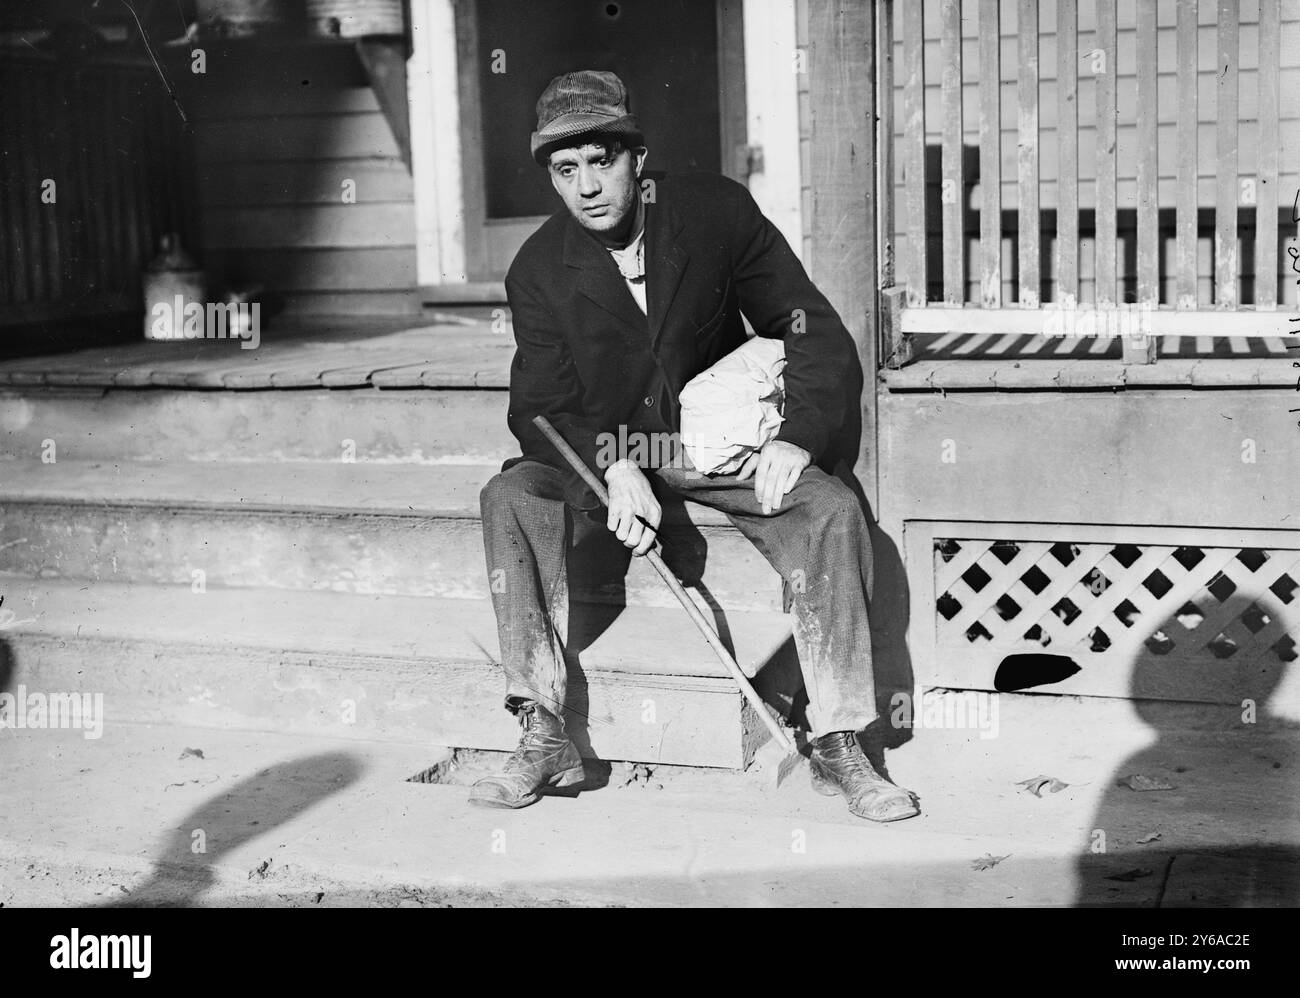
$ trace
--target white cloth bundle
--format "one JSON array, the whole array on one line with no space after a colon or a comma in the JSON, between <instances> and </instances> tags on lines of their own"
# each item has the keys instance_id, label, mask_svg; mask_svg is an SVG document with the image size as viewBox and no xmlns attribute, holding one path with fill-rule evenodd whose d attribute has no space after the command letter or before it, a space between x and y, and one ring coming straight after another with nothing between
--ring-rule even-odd
<instances>
[{"instance_id":1,"label":"white cloth bundle","mask_svg":"<svg viewBox=\"0 0 1300 998\"><path fill-rule=\"evenodd\" d=\"M682 442L695 470L707 474L728 474L737 472L749 456L774 438L783 420L783 370L786 362L783 340L755 336L690 381L680 393Z\"/></svg>"}]
</instances>

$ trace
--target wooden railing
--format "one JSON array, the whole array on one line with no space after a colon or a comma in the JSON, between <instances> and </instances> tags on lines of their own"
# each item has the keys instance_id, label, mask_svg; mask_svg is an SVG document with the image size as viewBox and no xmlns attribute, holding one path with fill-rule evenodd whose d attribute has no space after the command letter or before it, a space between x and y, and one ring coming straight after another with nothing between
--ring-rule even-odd
<instances>
[{"instance_id":1,"label":"wooden railing","mask_svg":"<svg viewBox=\"0 0 1300 998\"><path fill-rule=\"evenodd\" d=\"M133 62L95 61L71 67L27 49L8 48L0 57L0 129L6 153L0 157L0 326L141 310L141 273L164 232L179 232L189 248L197 250L190 162L181 122L151 67Z\"/></svg>"},{"instance_id":2,"label":"wooden railing","mask_svg":"<svg viewBox=\"0 0 1300 998\"><path fill-rule=\"evenodd\" d=\"M1076 335L1112 335L1120 328L1125 363L1154 363L1158 336L1288 336L1299 327L1279 309L1279 214L1289 218L1291 198L1280 186L1282 0L1259 0L1259 23L1248 26L1258 43L1243 47L1237 2L1218 0L1213 27L1216 53L1212 124L1199 122L1198 81L1208 85L1209 68L1198 64L1198 47L1211 28L1198 26L1198 0L1177 0L1175 25L1158 25L1156 0L1135 2L1134 45L1121 65L1116 0L902 0L880 4L883 79L880 111L887 201L898 201L884 211L882 349L888 367L910 360L912 333L1015 332L1052 336L1052 325ZM1212 205L1198 198L1201 127L1213 127ZM1002 119L1014 108L1014 194L1004 205L1006 151ZM1246 116L1240 85L1243 56L1253 57L1255 113ZM1040 49L1049 53L1054 100L1040 110ZM968 155L965 95L978 110L978 159ZM1239 148L1246 127L1256 139L1248 173L1239 169ZM940 145L927 144L927 112L939 109ZM940 88L927 110L927 72L939 68ZM1172 48L1174 69L1158 87L1159 59ZM895 121L891 73L901 85L901 121ZM1080 80L1092 94L1081 129ZM1014 9L1015 34L1002 35L1003 17ZM1091 30L1080 37L1080 5L1085 6ZM1122 192L1117 171L1122 143L1126 158ZM1124 82L1125 121L1121 135L1119 82ZM902 164L902 187L894 187L893 160ZM1121 279L1119 249L1132 260ZM1050 214L1040 203L1045 190L1053 194ZM1090 263L1091 281L1083 281L1080 266ZM1253 249L1253 259L1243 260L1242 245ZM1081 190L1092 206L1081 212ZM1080 253L1091 242L1091 259Z\"/></svg>"}]
</instances>

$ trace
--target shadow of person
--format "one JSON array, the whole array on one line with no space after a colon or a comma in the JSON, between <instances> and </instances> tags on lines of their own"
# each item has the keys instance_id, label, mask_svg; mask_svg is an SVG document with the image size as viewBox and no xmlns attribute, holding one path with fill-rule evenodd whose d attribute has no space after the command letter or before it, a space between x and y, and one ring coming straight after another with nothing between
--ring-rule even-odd
<instances>
[{"instance_id":1,"label":"shadow of person","mask_svg":"<svg viewBox=\"0 0 1300 998\"><path fill-rule=\"evenodd\" d=\"M1250 598L1239 590L1207 612L1228 623L1211 624L1191 613L1191 605L1149 632L1130 674L1130 693L1138 716L1151 728L1151 744L1126 758L1110 776L1076 866L1075 906L1244 907L1300 905L1300 797L1296 766L1300 759L1300 727L1293 718L1276 714L1276 704L1294 699L1296 659L1294 635L1300 630L1296 598L1287 607L1270 596ZM1167 786L1172 789L1134 789L1143 786Z\"/></svg>"},{"instance_id":2,"label":"shadow of person","mask_svg":"<svg viewBox=\"0 0 1300 998\"><path fill-rule=\"evenodd\" d=\"M356 782L364 770L357 755L339 751L320 753L266 767L191 810L166 836L148 879L127 897L103 907L184 907L195 903L217 882L214 865L234 850L259 837L267 838L265 854L274 866L274 833L276 828Z\"/></svg>"}]
</instances>

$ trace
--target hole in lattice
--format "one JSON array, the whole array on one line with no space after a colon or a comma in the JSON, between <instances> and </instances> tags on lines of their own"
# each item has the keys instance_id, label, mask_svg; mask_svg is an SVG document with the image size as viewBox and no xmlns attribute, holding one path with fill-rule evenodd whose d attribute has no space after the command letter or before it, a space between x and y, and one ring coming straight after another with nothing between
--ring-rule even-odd
<instances>
[{"instance_id":1,"label":"hole in lattice","mask_svg":"<svg viewBox=\"0 0 1300 998\"><path fill-rule=\"evenodd\" d=\"M984 570L977 565L973 565L962 574L961 578L974 592L979 592L990 582L991 578Z\"/></svg>"},{"instance_id":2,"label":"hole in lattice","mask_svg":"<svg viewBox=\"0 0 1300 998\"><path fill-rule=\"evenodd\" d=\"M1020 613L1022 608L1008 595L1004 594L995 602L995 607L1000 617L1004 620L1010 620Z\"/></svg>"},{"instance_id":3,"label":"hole in lattice","mask_svg":"<svg viewBox=\"0 0 1300 998\"><path fill-rule=\"evenodd\" d=\"M954 597L945 592L936 602L936 606L938 613L946 620L952 620L960 611L961 605Z\"/></svg>"},{"instance_id":4,"label":"hole in lattice","mask_svg":"<svg viewBox=\"0 0 1300 998\"><path fill-rule=\"evenodd\" d=\"M1204 619L1204 615L1200 609L1194 604L1190 603L1185 603L1176 613L1175 618L1179 624L1189 631L1198 626Z\"/></svg>"},{"instance_id":5,"label":"hole in lattice","mask_svg":"<svg viewBox=\"0 0 1300 998\"><path fill-rule=\"evenodd\" d=\"M1148 650L1157 655L1163 655L1167 654L1174 649L1175 645L1171 638L1162 631L1157 631L1146 640L1145 645Z\"/></svg>"},{"instance_id":6,"label":"hole in lattice","mask_svg":"<svg viewBox=\"0 0 1300 998\"><path fill-rule=\"evenodd\" d=\"M966 639L972 643L993 639L991 634L978 620L969 627L965 633Z\"/></svg>"},{"instance_id":7,"label":"hole in lattice","mask_svg":"<svg viewBox=\"0 0 1300 998\"><path fill-rule=\"evenodd\" d=\"M1164 574L1157 570L1147 577L1142 584L1152 595L1158 599L1162 598L1172 587L1172 583Z\"/></svg>"},{"instance_id":8,"label":"hole in lattice","mask_svg":"<svg viewBox=\"0 0 1300 998\"><path fill-rule=\"evenodd\" d=\"M1065 656L1033 652L1008 655L999 665L994 678L994 688L1000 692L1013 692L1028 688L1060 682L1078 673L1081 669L1073 660Z\"/></svg>"},{"instance_id":9,"label":"hole in lattice","mask_svg":"<svg viewBox=\"0 0 1300 998\"><path fill-rule=\"evenodd\" d=\"M1225 602L1236 590L1236 585L1224 573L1217 573L1205 587L1220 603Z\"/></svg>"},{"instance_id":10,"label":"hole in lattice","mask_svg":"<svg viewBox=\"0 0 1300 998\"><path fill-rule=\"evenodd\" d=\"M1040 569L1036 566L1031 566L1021 577L1021 582L1035 595L1040 594L1050 583L1050 578Z\"/></svg>"},{"instance_id":11,"label":"hole in lattice","mask_svg":"<svg viewBox=\"0 0 1300 998\"><path fill-rule=\"evenodd\" d=\"M1126 569L1136 562L1141 555L1141 549L1134 545L1117 545L1112 549L1111 556Z\"/></svg>"},{"instance_id":12,"label":"hole in lattice","mask_svg":"<svg viewBox=\"0 0 1300 998\"><path fill-rule=\"evenodd\" d=\"M1140 615L1140 612L1134 604L1127 600L1123 600L1112 611L1113 615L1117 618L1127 627L1132 627Z\"/></svg>"},{"instance_id":13,"label":"hole in lattice","mask_svg":"<svg viewBox=\"0 0 1300 998\"><path fill-rule=\"evenodd\" d=\"M1257 603L1253 603L1240 614L1240 621L1252 634L1256 634L1269 623L1270 618Z\"/></svg>"},{"instance_id":14,"label":"hole in lattice","mask_svg":"<svg viewBox=\"0 0 1300 998\"><path fill-rule=\"evenodd\" d=\"M1291 603L1294 597L1293 594L1297 587L1297 583L1292 577L1284 573L1268 588L1285 604Z\"/></svg>"},{"instance_id":15,"label":"hole in lattice","mask_svg":"<svg viewBox=\"0 0 1300 998\"><path fill-rule=\"evenodd\" d=\"M939 553L944 562L948 562L952 560L962 548L956 539L936 539L934 543L935 550Z\"/></svg>"},{"instance_id":16,"label":"hole in lattice","mask_svg":"<svg viewBox=\"0 0 1300 998\"><path fill-rule=\"evenodd\" d=\"M1064 597L1052 607L1052 611L1067 625L1071 623L1080 615L1081 611L1068 597Z\"/></svg>"},{"instance_id":17,"label":"hole in lattice","mask_svg":"<svg viewBox=\"0 0 1300 998\"><path fill-rule=\"evenodd\" d=\"M1077 546L1062 542L1058 542L1049 549L1049 553L1063 566L1068 566L1079 556L1080 550Z\"/></svg>"},{"instance_id":18,"label":"hole in lattice","mask_svg":"<svg viewBox=\"0 0 1300 998\"><path fill-rule=\"evenodd\" d=\"M1038 643L1045 647L1051 644L1051 638L1042 629L1040 625L1035 624L1028 629L1024 635L1024 639L1028 641Z\"/></svg>"},{"instance_id":19,"label":"hole in lattice","mask_svg":"<svg viewBox=\"0 0 1300 998\"><path fill-rule=\"evenodd\" d=\"M1174 551L1172 557L1185 569L1190 570L1196 566L1205 556L1202 550L1198 548L1188 547L1180 547Z\"/></svg>"},{"instance_id":20,"label":"hole in lattice","mask_svg":"<svg viewBox=\"0 0 1300 998\"><path fill-rule=\"evenodd\" d=\"M1111 581L1098 568L1093 568L1085 575L1081 581L1092 593L1095 597L1100 595L1111 586Z\"/></svg>"},{"instance_id":21,"label":"hole in lattice","mask_svg":"<svg viewBox=\"0 0 1300 998\"><path fill-rule=\"evenodd\" d=\"M1229 638L1221 633L1209 641L1206 646L1217 658L1222 659L1228 658L1238 650L1238 646Z\"/></svg>"},{"instance_id":22,"label":"hole in lattice","mask_svg":"<svg viewBox=\"0 0 1300 998\"><path fill-rule=\"evenodd\" d=\"M990 551L1005 565L1010 563L1020 551L1019 545L1011 541L995 541L990 546Z\"/></svg>"},{"instance_id":23,"label":"hole in lattice","mask_svg":"<svg viewBox=\"0 0 1300 998\"><path fill-rule=\"evenodd\" d=\"M1296 661L1300 656L1297 652L1297 644L1295 640L1289 636L1284 636L1271 646L1271 650L1276 654L1282 662L1287 663Z\"/></svg>"},{"instance_id":24,"label":"hole in lattice","mask_svg":"<svg viewBox=\"0 0 1300 998\"><path fill-rule=\"evenodd\" d=\"M1268 559L1268 554L1264 551L1260 549L1251 549L1247 548L1240 551L1236 556L1237 560L1247 567L1252 573L1258 570Z\"/></svg>"},{"instance_id":25,"label":"hole in lattice","mask_svg":"<svg viewBox=\"0 0 1300 998\"><path fill-rule=\"evenodd\" d=\"M1111 641L1109 637L1100 627L1093 629L1088 635L1090 642L1090 651L1097 653L1103 652L1110 647Z\"/></svg>"}]
</instances>

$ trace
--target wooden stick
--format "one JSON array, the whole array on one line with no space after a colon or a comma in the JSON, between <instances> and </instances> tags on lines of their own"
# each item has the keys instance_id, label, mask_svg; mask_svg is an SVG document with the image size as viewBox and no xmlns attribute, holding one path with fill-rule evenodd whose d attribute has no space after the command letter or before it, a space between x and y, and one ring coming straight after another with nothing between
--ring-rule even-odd
<instances>
[{"instance_id":1,"label":"wooden stick","mask_svg":"<svg viewBox=\"0 0 1300 998\"><path fill-rule=\"evenodd\" d=\"M723 665L737 683L741 691L769 730L775 742L788 752L794 751L794 746L784 731L773 717L713 628L653 547L644 555L671 590L708 642ZM605 506L609 506L609 495L604 485L544 416L538 415L533 421L574 470L593 491Z\"/></svg>"}]
</instances>

